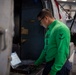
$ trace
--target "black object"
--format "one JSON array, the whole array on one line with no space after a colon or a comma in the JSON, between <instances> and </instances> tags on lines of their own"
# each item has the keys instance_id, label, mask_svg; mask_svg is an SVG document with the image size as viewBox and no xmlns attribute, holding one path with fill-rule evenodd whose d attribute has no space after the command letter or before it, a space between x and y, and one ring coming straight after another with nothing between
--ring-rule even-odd
<instances>
[{"instance_id":1,"label":"black object","mask_svg":"<svg viewBox=\"0 0 76 75\"><path fill-rule=\"evenodd\" d=\"M37 74L43 67L43 65L39 66L31 65L22 65L18 66L18 67L14 69L11 67L11 72L24 74Z\"/></svg>"},{"instance_id":2,"label":"black object","mask_svg":"<svg viewBox=\"0 0 76 75\"><path fill-rule=\"evenodd\" d=\"M76 47L76 33L75 32L71 32L73 26L76 18L76 11L74 17L74 18L70 27L71 37L71 42L73 42Z\"/></svg>"}]
</instances>

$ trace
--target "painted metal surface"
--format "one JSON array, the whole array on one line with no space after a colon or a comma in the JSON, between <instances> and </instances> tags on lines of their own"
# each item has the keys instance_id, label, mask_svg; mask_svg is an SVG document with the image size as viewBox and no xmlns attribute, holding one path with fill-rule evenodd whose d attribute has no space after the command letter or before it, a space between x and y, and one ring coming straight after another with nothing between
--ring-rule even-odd
<instances>
[{"instance_id":1,"label":"painted metal surface","mask_svg":"<svg viewBox=\"0 0 76 75\"><path fill-rule=\"evenodd\" d=\"M27 34L21 34L22 43L21 44L21 59L23 60L27 60L31 59L32 60L36 60L39 56L43 48L44 44L44 29L41 25L40 27L40 24L37 19L37 15L42 8L42 5L40 0L37 1L39 2L35 3L34 0L29 1L27 0L23 0L22 3L22 8L21 13L22 11L21 18L21 27L23 31L26 30L28 30Z\"/></svg>"},{"instance_id":2,"label":"painted metal surface","mask_svg":"<svg viewBox=\"0 0 76 75\"><path fill-rule=\"evenodd\" d=\"M0 75L9 75L10 67L10 58L12 46L12 42L13 32L14 34L13 30L14 26L13 19L13 0L0 0L0 28L1 26L2 30L4 30L4 32L1 36L0 34L0 43L0 44L3 49L4 45L6 43L6 46L4 50L0 49ZM3 38L2 35L6 37L4 39L3 41L2 38L3 39ZM6 41L5 42L5 43L4 42L3 44L4 40Z\"/></svg>"}]
</instances>

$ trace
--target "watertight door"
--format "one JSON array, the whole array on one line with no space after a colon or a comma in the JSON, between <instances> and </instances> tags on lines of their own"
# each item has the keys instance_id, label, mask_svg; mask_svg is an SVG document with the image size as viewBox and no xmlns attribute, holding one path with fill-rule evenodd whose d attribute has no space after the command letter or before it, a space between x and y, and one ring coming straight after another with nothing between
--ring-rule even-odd
<instances>
[{"instance_id":1,"label":"watertight door","mask_svg":"<svg viewBox=\"0 0 76 75\"><path fill-rule=\"evenodd\" d=\"M31 1L27 0L22 0L22 7L21 22L21 31L22 29L21 37L22 41L21 46L21 59L26 60L26 59L30 59L34 60L38 58L43 48L44 42L44 29L41 25L40 27L40 24L37 19L37 15L40 11L42 9L42 5L41 0L36 0L38 1L34 0L29 0Z\"/></svg>"}]
</instances>

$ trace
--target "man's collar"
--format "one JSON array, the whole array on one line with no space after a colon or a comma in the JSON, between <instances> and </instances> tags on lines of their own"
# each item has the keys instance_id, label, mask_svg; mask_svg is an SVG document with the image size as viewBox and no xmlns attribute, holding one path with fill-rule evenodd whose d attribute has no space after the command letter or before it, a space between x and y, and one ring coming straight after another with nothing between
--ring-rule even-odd
<instances>
[{"instance_id":1,"label":"man's collar","mask_svg":"<svg viewBox=\"0 0 76 75\"><path fill-rule=\"evenodd\" d=\"M51 28L55 25L56 21L55 19L53 22L48 25L47 29Z\"/></svg>"}]
</instances>

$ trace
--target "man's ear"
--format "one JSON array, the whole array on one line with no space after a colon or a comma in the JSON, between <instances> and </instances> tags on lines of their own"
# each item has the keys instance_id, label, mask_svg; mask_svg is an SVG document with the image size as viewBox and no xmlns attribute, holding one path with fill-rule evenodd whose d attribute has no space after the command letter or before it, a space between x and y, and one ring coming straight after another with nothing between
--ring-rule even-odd
<instances>
[{"instance_id":1,"label":"man's ear","mask_svg":"<svg viewBox=\"0 0 76 75\"><path fill-rule=\"evenodd\" d=\"M48 18L48 16L45 16L46 21Z\"/></svg>"},{"instance_id":2,"label":"man's ear","mask_svg":"<svg viewBox=\"0 0 76 75\"><path fill-rule=\"evenodd\" d=\"M46 19L50 18L48 17L50 16L45 16Z\"/></svg>"}]
</instances>

